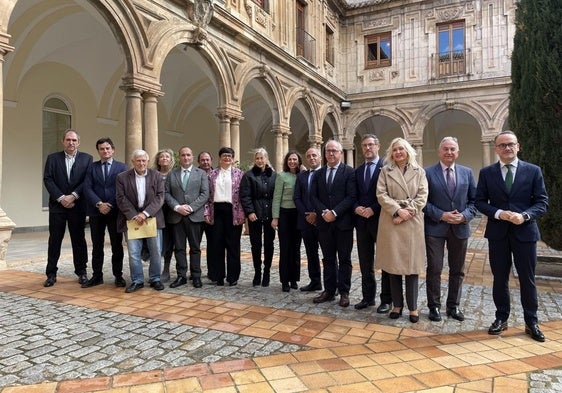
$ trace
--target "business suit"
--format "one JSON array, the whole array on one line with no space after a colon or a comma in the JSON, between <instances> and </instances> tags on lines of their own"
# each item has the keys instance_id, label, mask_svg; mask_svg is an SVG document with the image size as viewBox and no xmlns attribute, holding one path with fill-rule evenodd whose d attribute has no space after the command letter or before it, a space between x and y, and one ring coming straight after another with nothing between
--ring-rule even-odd
<instances>
[{"instance_id":1,"label":"business suit","mask_svg":"<svg viewBox=\"0 0 562 393\"><path fill-rule=\"evenodd\" d=\"M112 270L114 277L118 278L122 276L124 252L122 243L123 239L123 235L117 231L117 217L118 211L116 199L116 178L118 174L127 170L126 164L115 160L107 160L111 165L107 165L108 177L104 178L104 163L100 160L93 163L88 170L84 185L84 192L87 202L87 213L89 217L90 228L92 244L92 258L93 280L103 280L104 244L105 229L108 230L112 251ZM106 214L101 213L97 205L102 202L111 205L111 210Z\"/></svg>"},{"instance_id":2,"label":"business suit","mask_svg":"<svg viewBox=\"0 0 562 393\"><path fill-rule=\"evenodd\" d=\"M200 244L202 233L202 225L204 221L204 209L209 197L209 186L207 173L200 169L193 166L189 168L178 168L171 171L166 178L165 189L165 201L169 208L166 222L172 225L174 233L176 268L179 277L186 278L187 271L186 240L189 244L190 264L190 272L193 280L201 278L201 255ZM188 205L191 212L185 216L177 212L177 208L181 205ZM189 171L187 187L184 189L182 182L182 173L185 169Z\"/></svg>"},{"instance_id":3,"label":"business suit","mask_svg":"<svg viewBox=\"0 0 562 393\"><path fill-rule=\"evenodd\" d=\"M306 213L310 213L315 211L312 202L311 194L312 180L319 173L319 169L300 172L297 177L294 194L294 201L298 212L297 223L297 227L300 231L305 247L307 258L308 273L310 280L309 288L321 288L321 276L319 252L319 240L318 227L306 221Z\"/></svg>"},{"instance_id":4,"label":"business suit","mask_svg":"<svg viewBox=\"0 0 562 393\"><path fill-rule=\"evenodd\" d=\"M46 272L47 277L56 277L57 271L57 264L60 256L62 240L63 240L67 223L71 240L75 274L82 278L86 273L87 257L87 247L85 239L86 201L83 194L83 188L87 170L92 162L92 156L86 153L76 152L69 176L67 175L66 158L65 151L49 154L46 161L44 173L44 184L49 194L49 230L48 253ZM74 201L74 206L66 208L60 202L60 197L73 194L79 198Z\"/></svg>"},{"instance_id":5,"label":"business suit","mask_svg":"<svg viewBox=\"0 0 562 393\"><path fill-rule=\"evenodd\" d=\"M536 220L547 211L548 199L541 170L538 166L519 160L515 160L516 167L513 185L508 193L501 167L499 162L484 168L480 171L475 202L477 209L488 217L485 235L489 243L489 252L490 266L494 277L493 290L493 297L496 308L496 319L506 322L510 314L510 301L508 281L513 260L518 273L524 317L527 326L534 326L538 323L537 315L538 301L535 283L536 251L536 243L540 236ZM518 225L506 220L502 219L500 210L528 214L529 220L525 221Z\"/></svg>"},{"instance_id":6,"label":"business suit","mask_svg":"<svg viewBox=\"0 0 562 393\"><path fill-rule=\"evenodd\" d=\"M331 188L327 183L327 166L320 169L312 184L312 200L318 219L319 242L323 253L324 281L324 287L327 295L333 296L338 288L341 295L348 295L350 290L352 269L351 258L351 253L353 245L353 234L354 222L352 209L356 200L356 190L354 169L347 165L340 163L335 171ZM321 216L326 210L335 212L336 218L334 222L326 222Z\"/></svg>"},{"instance_id":7,"label":"business suit","mask_svg":"<svg viewBox=\"0 0 562 393\"><path fill-rule=\"evenodd\" d=\"M127 235L127 221L132 219L141 213L146 212L149 217L155 217L157 221L158 235L154 237L146 239L150 254L149 273L149 279L150 283L160 282L161 267L160 244L161 230L165 225L162 209L164 201L164 184L160 173L151 169L146 169L145 176L145 199L140 207L136 181L136 172L134 168L116 175L116 199L119 210L117 224L118 232L125 233L127 242L132 283L140 285L144 282L144 278L141 254L143 239L129 239Z\"/></svg>"},{"instance_id":8,"label":"business suit","mask_svg":"<svg viewBox=\"0 0 562 393\"><path fill-rule=\"evenodd\" d=\"M378 179L383 163L381 158L375 158L376 162L372 164L370 179L366 184L366 176L367 164L364 163L355 169L355 176L357 191L357 201L353 209L360 207L371 208L374 214L370 217L366 218L357 214L355 216L355 225L357 237L357 248L362 279L361 278L363 300L368 304L373 303L376 295L375 262L375 247L377 239L378 225L381 209L376 196L376 187ZM391 304L390 284L388 274L382 270L381 285L381 295L380 293L381 304Z\"/></svg>"},{"instance_id":9,"label":"business suit","mask_svg":"<svg viewBox=\"0 0 562 393\"><path fill-rule=\"evenodd\" d=\"M441 293L441 275L443 267L444 251L445 244L447 245L449 270L448 295L446 303L447 311L459 306L462 292L462 284L464 277L464 268L468 239L470 235L469 223L474 217L476 213L475 205L476 185L471 169L457 164L450 165L454 170L455 183L454 194L450 195L444 174L445 165L440 162L425 169L429 191L427 203L424 209L424 222L427 260L426 279L426 289L429 308L435 307L439 309L441 305L440 297ZM464 217L464 221L457 224L451 224L442 220L444 212L460 212Z\"/></svg>"}]
</instances>

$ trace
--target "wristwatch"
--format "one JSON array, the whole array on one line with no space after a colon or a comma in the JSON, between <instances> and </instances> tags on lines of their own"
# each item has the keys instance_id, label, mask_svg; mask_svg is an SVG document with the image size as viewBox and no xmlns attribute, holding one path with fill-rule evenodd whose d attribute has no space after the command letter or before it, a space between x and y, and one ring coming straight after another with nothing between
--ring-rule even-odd
<instances>
[{"instance_id":1,"label":"wristwatch","mask_svg":"<svg viewBox=\"0 0 562 393\"><path fill-rule=\"evenodd\" d=\"M531 216L528 213L524 212L523 211L522 215L525 221L529 221L531 220Z\"/></svg>"}]
</instances>

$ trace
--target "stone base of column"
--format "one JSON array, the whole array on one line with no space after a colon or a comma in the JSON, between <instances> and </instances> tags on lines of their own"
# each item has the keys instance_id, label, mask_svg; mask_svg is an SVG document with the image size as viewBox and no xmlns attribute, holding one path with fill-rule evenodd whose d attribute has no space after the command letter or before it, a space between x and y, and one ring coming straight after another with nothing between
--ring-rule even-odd
<instances>
[{"instance_id":1,"label":"stone base of column","mask_svg":"<svg viewBox=\"0 0 562 393\"><path fill-rule=\"evenodd\" d=\"M16 225L6 214L0 207L0 270L4 270L7 269L6 254L7 254L8 244L11 238L12 232Z\"/></svg>"}]
</instances>

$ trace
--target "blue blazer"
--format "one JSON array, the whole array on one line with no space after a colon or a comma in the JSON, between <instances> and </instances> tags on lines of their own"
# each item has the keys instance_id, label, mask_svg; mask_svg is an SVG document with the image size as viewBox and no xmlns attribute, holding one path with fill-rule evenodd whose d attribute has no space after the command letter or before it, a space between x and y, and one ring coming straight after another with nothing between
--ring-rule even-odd
<instances>
[{"instance_id":1,"label":"blue blazer","mask_svg":"<svg viewBox=\"0 0 562 393\"><path fill-rule=\"evenodd\" d=\"M110 203L113 207L113 208L109 214L116 215L118 210L116 199L116 178L118 174L127 170L126 164L115 160L114 159L109 169L108 179L104 179L101 160L91 163L88 170L84 184L84 193L87 200L87 212L88 216L96 216L101 214L95 204L101 201Z\"/></svg>"},{"instance_id":2,"label":"blue blazer","mask_svg":"<svg viewBox=\"0 0 562 393\"><path fill-rule=\"evenodd\" d=\"M546 213L548 206L548 198L541 170L538 166L519 160L513 184L509 193L506 189L499 162L481 169L477 188L476 203L477 209L488 217L488 221L485 233L485 237L492 240L503 240L508 234L511 229L517 240L523 242L531 242L538 241L540 237L536 219ZM494 216L498 209L514 211L520 213L527 212L532 219L518 226L503 220L496 220Z\"/></svg>"},{"instance_id":3,"label":"blue blazer","mask_svg":"<svg viewBox=\"0 0 562 393\"><path fill-rule=\"evenodd\" d=\"M298 212L297 227L300 230L305 230L314 227L305 220L305 212L315 212L315 210L312 201L311 193L308 188L308 181L311 171L302 171L297 176L293 198L296 207ZM320 169L317 169L314 173L314 177L318 176ZM311 192L312 190L312 183L311 185Z\"/></svg>"},{"instance_id":4,"label":"blue blazer","mask_svg":"<svg viewBox=\"0 0 562 393\"><path fill-rule=\"evenodd\" d=\"M312 182L312 202L318 217L317 223L320 230L329 228L330 224L334 224L339 230L353 230L354 226L353 213L353 208L356 201L356 197L357 193L355 181L354 169L346 164L340 163L333 179L332 187L328 190L326 176L327 166L322 167L315 175ZM321 216L324 209L334 210L337 216L336 221L332 223L325 222Z\"/></svg>"},{"instance_id":5,"label":"blue blazer","mask_svg":"<svg viewBox=\"0 0 562 393\"><path fill-rule=\"evenodd\" d=\"M440 162L436 164L426 168L426 176L428 183L429 192L426 206L424 208L425 235L435 237L446 237L449 228L451 228L455 236L460 239L466 239L470 237L470 230L469 223L474 217L477 212L475 205L476 189L476 183L471 169L467 167L455 164L456 187L454 196L451 198L448 191ZM440 220L443 213L454 210L460 212L467 220L461 224L449 224Z\"/></svg>"},{"instance_id":6,"label":"blue blazer","mask_svg":"<svg viewBox=\"0 0 562 393\"><path fill-rule=\"evenodd\" d=\"M378 228L378 224L381 208L376 195L376 190L378 179L381 169L383 166L383 162L382 158L379 158L373 170L371 179L368 185L365 182L365 172L366 164L364 163L355 169L355 177L357 193L357 199L353 209L359 206L369 207L373 210L374 215L368 219L357 215L355 215L355 223L357 227L362 226L367 226L372 225L376 231Z\"/></svg>"},{"instance_id":7,"label":"blue blazer","mask_svg":"<svg viewBox=\"0 0 562 393\"><path fill-rule=\"evenodd\" d=\"M83 194L83 187L88 168L92 161L92 155L78 151L72 169L69 181L66 170L65 154L63 150L49 155L46 161L44 173L44 184L49 194L49 212L59 213L71 211L86 212L86 200ZM75 206L71 209L66 209L56 200L63 195L69 195L74 192L80 197L75 201Z\"/></svg>"}]
</instances>

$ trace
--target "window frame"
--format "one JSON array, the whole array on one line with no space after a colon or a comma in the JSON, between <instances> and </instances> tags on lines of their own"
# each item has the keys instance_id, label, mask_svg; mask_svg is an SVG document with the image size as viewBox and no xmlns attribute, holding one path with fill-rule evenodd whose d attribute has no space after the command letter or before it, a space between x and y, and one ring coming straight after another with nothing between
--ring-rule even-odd
<instances>
[{"instance_id":1,"label":"window frame","mask_svg":"<svg viewBox=\"0 0 562 393\"><path fill-rule=\"evenodd\" d=\"M392 65L392 33L388 31L388 32L377 33L369 34L364 37L365 43L365 69L379 68L383 67L387 67ZM382 44L387 41L388 41L390 47L389 56L385 59L381 59L381 54L385 52L381 51ZM376 60L370 60L370 55L372 52L369 46L374 44L376 44L377 48Z\"/></svg>"},{"instance_id":2,"label":"window frame","mask_svg":"<svg viewBox=\"0 0 562 393\"><path fill-rule=\"evenodd\" d=\"M437 65L436 63L438 74L441 77L460 75L466 74L467 67L466 30L466 20L460 20L450 21L442 23L438 23L436 26ZM455 49L455 31L462 31L462 50ZM448 34L447 51L442 46L441 34L446 31Z\"/></svg>"},{"instance_id":3,"label":"window frame","mask_svg":"<svg viewBox=\"0 0 562 393\"><path fill-rule=\"evenodd\" d=\"M325 47L325 61L331 65L333 66L335 62L334 43L334 31L327 25L326 24L325 36L326 34Z\"/></svg>"}]
</instances>

